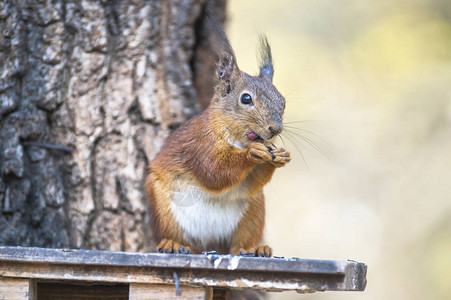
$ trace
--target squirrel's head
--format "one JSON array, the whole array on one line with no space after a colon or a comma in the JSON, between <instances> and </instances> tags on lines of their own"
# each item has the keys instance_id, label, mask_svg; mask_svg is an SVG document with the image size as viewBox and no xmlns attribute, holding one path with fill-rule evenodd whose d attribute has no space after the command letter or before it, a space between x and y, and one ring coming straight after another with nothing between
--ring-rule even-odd
<instances>
[{"instance_id":1,"label":"squirrel's head","mask_svg":"<svg viewBox=\"0 0 451 300\"><path fill-rule=\"evenodd\" d=\"M278 91L272 82L274 71L269 43L265 37L261 37L260 42L260 70L258 76L251 76L239 70L233 50L224 32L221 30L215 46L217 50L219 58L217 66L217 75L218 81L215 88L215 92L209 109L219 109L224 115L225 124L228 132L226 133L230 143L239 148L245 148L250 142L255 141L269 144L274 140L276 136L282 132L283 126L282 120L285 107L285 99Z\"/></svg>"}]
</instances>

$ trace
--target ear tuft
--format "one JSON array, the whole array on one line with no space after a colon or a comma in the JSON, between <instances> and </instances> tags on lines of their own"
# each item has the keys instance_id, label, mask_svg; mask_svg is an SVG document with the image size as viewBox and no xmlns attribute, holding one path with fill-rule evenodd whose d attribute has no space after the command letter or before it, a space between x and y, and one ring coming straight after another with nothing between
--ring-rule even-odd
<instances>
[{"instance_id":1,"label":"ear tuft","mask_svg":"<svg viewBox=\"0 0 451 300\"><path fill-rule=\"evenodd\" d=\"M271 50L269 43L266 37L267 36L262 35L261 37L260 35L260 70L259 77L269 79L267 80L272 81L274 72Z\"/></svg>"}]
</instances>

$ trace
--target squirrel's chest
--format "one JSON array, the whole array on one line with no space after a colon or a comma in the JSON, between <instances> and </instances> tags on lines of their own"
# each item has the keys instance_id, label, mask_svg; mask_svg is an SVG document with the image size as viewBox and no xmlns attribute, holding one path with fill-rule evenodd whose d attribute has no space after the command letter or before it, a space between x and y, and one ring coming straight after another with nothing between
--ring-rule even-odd
<instances>
[{"instance_id":1,"label":"squirrel's chest","mask_svg":"<svg viewBox=\"0 0 451 300\"><path fill-rule=\"evenodd\" d=\"M172 196L171 211L176 221L183 230L185 239L201 244L204 249L208 250L207 247L213 247L220 243L228 243L231 238L248 207L248 200L245 192L242 187L238 187L228 192L221 194L215 194L206 192L197 186L192 184L178 184L177 188L173 189Z\"/></svg>"}]
</instances>

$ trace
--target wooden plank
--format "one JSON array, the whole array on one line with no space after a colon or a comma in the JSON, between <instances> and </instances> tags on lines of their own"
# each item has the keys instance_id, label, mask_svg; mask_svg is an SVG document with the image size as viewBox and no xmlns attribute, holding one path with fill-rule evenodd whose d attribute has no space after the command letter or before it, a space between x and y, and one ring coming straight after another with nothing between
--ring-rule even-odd
<instances>
[{"instance_id":1,"label":"wooden plank","mask_svg":"<svg viewBox=\"0 0 451 300\"><path fill-rule=\"evenodd\" d=\"M181 286L180 289L181 295L177 297L175 286L163 285L140 284L132 283L129 288L129 300L161 300L159 299L176 300L184 299L193 300L204 300L206 296L206 292L205 288L201 287L195 287Z\"/></svg>"},{"instance_id":2,"label":"wooden plank","mask_svg":"<svg viewBox=\"0 0 451 300\"><path fill-rule=\"evenodd\" d=\"M271 291L296 290L303 293L318 290L348 290L345 276L317 274L297 274L280 272L275 274L264 272L233 271L199 270L177 269L180 285L189 285L231 288L240 288L263 289ZM58 265L11 262L1 262L0 276L5 276L23 278L31 278L43 280L71 281L74 282L79 281L123 283L174 284L173 269L143 267L145 268L132 267L71 265L57 264Z\"/></svg>"},{"instance_id":3,"label":"wooden plank","mask_svg":"<svg viewBox=\"0 0 451 300\"><path fill-rule=\"evenodd\" d=\"M345 279L343 283L344 287L344 290L353 291L351 290L362 291L365 289L367 281L366 282L367 266L361 263L352 260L348 260L348 263L346 267L346 272Z\"/></svg>"},{"instance_id":4,"label":"wooden plank","mask_svg":"<svg viewBox=\"0 0 451 300\"><path fill-rule=\"evenodd\" d=\"M46 280L122 283L163 284L174 284L174 271L178 274L180 285L242 289L262 289L272 291L295 290L303 293L307 292L331 290L340 291L363 291L366 284L366 264L350 261L333 261L267 258L254 258L225 255L179 255L148 253L132 253L76 250L70 251L50 249L5 247L0 247L0 276Z\"/></svg>"},{"instance_id":5,"label":"wooden plank","mask_svg":"<svg viewBox=\"0 0 451 300\"><path fill-rule=\"evenodd\" d=\"M213 300L214 291L212 287L205 287L205 295L204 299L207 300Z\"/></svg>"},{"instance_id":6,"label":"wooden plank","mask_svg":"<svg viewBox=\"0 0 451 300\"><path fill-rule=\"evenodd\" d=\"M29 279L7 278L0 278L0 300L36 300L36 285L35 281Z\"/></svg>"},{"instance_id":7,"label":"wooden plank","mask_svg":"<svg viewBox=\"0 0 451 300\"><path fill-rule=\"evenodd\" d=\"M21 247L12 247L0 246L0 261L25 261L39 263L68 263L88 265L126 266L149 267L202 269L231 270L241 270L269 272L276 272L280 271L285 272L325 274L345 274L348 261L317 260L292 258L271 258L249 257L213 254L211 255L196 255L148 253L114 252L107 251L87 250L49 249L45 248Z\"/></svg>"}]
</instances>

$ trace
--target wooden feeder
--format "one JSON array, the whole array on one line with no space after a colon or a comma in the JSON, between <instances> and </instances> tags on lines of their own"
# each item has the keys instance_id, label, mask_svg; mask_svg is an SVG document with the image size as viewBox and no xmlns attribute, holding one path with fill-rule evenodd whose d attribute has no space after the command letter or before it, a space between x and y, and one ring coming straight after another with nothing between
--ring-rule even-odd
<instances>
[{"instance_id":1,"label":"wooden feeder","mask_svg":"<svg viewBox=\"0 0 451 300\"><path fill-rule=\"evenodd\" d=\"M262 258L241 256L221 255L214 252L195 255L119 252L13 247L0 247L0 299L156 299L222 299L230 289L255 289L271 291L285 291L292 290L301 293L310 293L318 291L364 291L366 284L367 265L354 261L315 260L292 258Z\"/></svg>"}]
</instances>

